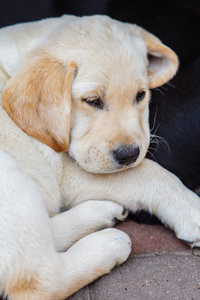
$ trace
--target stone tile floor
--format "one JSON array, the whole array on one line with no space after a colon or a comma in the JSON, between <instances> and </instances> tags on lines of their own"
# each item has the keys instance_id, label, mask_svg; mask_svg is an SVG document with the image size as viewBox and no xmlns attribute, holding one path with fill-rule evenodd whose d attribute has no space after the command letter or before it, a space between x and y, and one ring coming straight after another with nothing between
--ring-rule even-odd
<instances>
[{"instance_id":1,"label":"stone tile floor","mask_svg":"<svg viewBox=\"0 0 200 300\"><path fill-rule=\"evenodd\" d=\"M138 224L130 220L117 224L117 228L122 230L128 234L132 241L132 251L128 260L122 265L114 269L111 273L100 278L91 284L87 286L69 298L69 300L152 300L173 300L177 299L184 300L200 300L200 250L191 248L183 242L177 239L172 231L161 225L148 225Z\"/></svg>"}]
</instances>

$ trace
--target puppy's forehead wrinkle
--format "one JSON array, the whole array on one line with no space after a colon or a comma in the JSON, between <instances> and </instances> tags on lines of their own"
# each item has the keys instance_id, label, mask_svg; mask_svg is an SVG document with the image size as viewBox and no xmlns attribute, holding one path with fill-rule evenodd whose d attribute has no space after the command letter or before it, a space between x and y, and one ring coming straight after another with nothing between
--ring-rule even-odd
<instances>
[{"instance_id":1,"label":"puppy's forehead wrinkle","mask_svg":"<svg viewBox=\"0 0 200 300\"><path fill-rule=\"evenodd\" d=\"M74 97L78 98L91 95L100 94L103 92L104 88L102 86L102 92L101 90L101 86L99 82L79 81L75 81L72 87L72 97Z\"/></svg>"},{"instance_id":2,"label":"puppy's forehead wrinkle","mask_svg":"<svg viewBox=\"0 0 200 300\"><path fill-rule=\"evenodd\" d=\"M138 92L138 89L141 89L148 85L147 73L143 59L138 58L138 60L134 57L131 59L124 58L123 56L118 56L106 59L106 64L100 61L102 59L99 55L99 59L95 62L84 65L78 74L72 86L72 97L82 97L88 93L96 94L100 96L105 96L112 91L115 95L117 90L120 94L126 91L130 91L134 94Z\"/></svg>"}]
</instances>

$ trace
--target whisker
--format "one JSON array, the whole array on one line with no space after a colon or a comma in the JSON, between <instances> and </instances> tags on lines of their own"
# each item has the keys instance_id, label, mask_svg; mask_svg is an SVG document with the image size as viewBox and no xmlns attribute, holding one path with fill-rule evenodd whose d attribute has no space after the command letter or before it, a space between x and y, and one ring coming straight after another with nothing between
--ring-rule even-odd
<instances>
[{"instance_id":1,"label":"whisker","mask_svg":"<svg viewBox=\"0 0 200 300\"><path fill-rule=\"evenodd\" d=\"M166 91L168 90L165 86L161 86L160 89L162 89Z\"/></svg>"},{"instance_id":2,"label":"whisker","mask_svg":"<svg viewBox=\"0 0 200 300\"><path fill-rule=\"evenodd\" d=\"M154 136L159 128L160 127L160 123L158 123L156 128L155 129L153 134L152 131L153 130L150 130L151 136Z\"/></svg>"},{"instance_id":3,"label":"whisker","mask_svg":"<svg viewBox=\"0 0 200 300\"><path fill-rule=\"evenodd\" d=\"M154 152L150 152L148 149L147 154L149 154L151 158L152 157L156 162L156 159L154 155L157 150L153 149L154 150L156 150ZM148 148L151 149L153 148Z\"/></svg>"},{"instance_id":4,"label":"whisker","mask_svg":"<svg viewBox=\"0 0 200 300\"><path fill-rule=\"evenodd\" d=\"M166 95L159 89L161 88L154 88L154 90L158 91L164 96Z\"/></svg>"},{"instance_id":5,"label":"whisker","mask_svg":"<svg viewBox=\"0 0 200 300\"><path fill-rule=\"evenodd\" d=\"M154 116L153 125L150 131L151 132L154 130L156 122L157 115L158 107L156 107L155 115Z\"/></svg>"},{"instance_id":6,"label":"whisker","mask_svg":"<svg viewBox=\"0 0 200 300\"><path fill-rule=\"evenodd\" d=\"M176 88L176 86L170 82L167 82L166 84L171 87L174 88Z\"/></svg>"},{"instance_id":7,"label":"whisker","mask_svg":"<svg viewBox=\"0 0 200 300\"><path fill-rule=\"evenodd\" d=\"M151 145L152 144L158 144L158 141L153 138L150 140Z\"/></svg>"},{"instance_id":8,"label":"whisker","mask_svg":"<svg viewBox=\"0 0 200 300\"><path fill-rule=\"evenodd\" d=\"M150 130L150 144L147 151L147 154L149 154L155 159L154 155L158 150L159 144L163 143L167 148L170 157L171 154L170 147L167 141L162 137L156 134L159 128L161 123L158 123L156 126L156 120L158 112L158 107L156 107L156 109L153 121L153 125L151 129ZM156 147L151 147L152 145L156 145ZM160 91L162 93L158 88L154 88ZM167 83L170 85L171 85L171 83ZM151 152L148 150L152 150Z\"/></svg>"},{"instance_id":9,"label":"whisker","mask_svg":"<svg viewBox=\"0 0 200 300\"><path fill-rule=\"evenodd\" d=\"M150 140L150 144L155 144L157 145L156 150L157 151L159 144L163 143L167 148L169 155L170 157L171 153L170 148L168 142L164 138L159 136L155 134L151 134Z\"/></svg>"},{"instance_id":10,"label":"whisker","mask_svg":"<svg viewBox=\"0 0 200 300\"><path fill-rule=\"evenodd\" d=\"M151 136L153 135L151 135L150 140L150 144L148 148L148 150L153 150L153 153L149 151L148 151L154 158L155 160L154 154L158 151L159 141L160 140L158 140L156 135ZM155 144L156 146L155 148L150 146L152 146L152 144ZM153 139L154 137L154 141Z\"/></svg>"}]
</instances>

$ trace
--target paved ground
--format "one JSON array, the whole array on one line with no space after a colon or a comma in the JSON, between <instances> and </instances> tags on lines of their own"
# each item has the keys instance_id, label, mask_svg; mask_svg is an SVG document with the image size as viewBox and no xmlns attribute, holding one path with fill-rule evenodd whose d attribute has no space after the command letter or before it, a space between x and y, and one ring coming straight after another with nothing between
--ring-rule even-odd
<instances>
[{"instance_id":1,"label":"paved ground","mask_svg":"<svg viewBox=\"0 0 200 300\"><path fill-rule=\"evenodd\" d=\"M109 274L100 278L96 281L78 292L69 298L69 300L160 300L200 300L200 250L191 248L177 239L172 231L160 225L153 226L137 224L132 221L127 221L116 226L130 235L132 242L132 251L128 260L122 265L116 268Z\"/></svg>"}]
</instances>

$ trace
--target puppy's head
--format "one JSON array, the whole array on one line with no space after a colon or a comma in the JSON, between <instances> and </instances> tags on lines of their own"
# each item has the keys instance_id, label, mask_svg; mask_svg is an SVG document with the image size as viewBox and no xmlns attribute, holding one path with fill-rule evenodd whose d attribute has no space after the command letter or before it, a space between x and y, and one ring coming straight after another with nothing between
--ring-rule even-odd
<instances>
[{"instance_id":1,"label":"puppy's head","mask_svg":"<svg viewBox=\"0 0 200 300\"><path fill-rule=\"evenodd\" d=\"M177 58L173 51L164 45L155 37L137 26L118 22L106 17L95 16L83 18L71 24L64 25L50 35L45 43L28 55L23 65L16 74L8 83L3 94L3 106L10 116L20 128L31 136L46 144L58 152L69 150L69 155L75 159L81 167L90 172L99 173L113 172L138 165L145 156L149 144L148 105L150 94L149 89L157 87L165 83L175 74L178 64Z\"/></svg>"}]
</instances>

